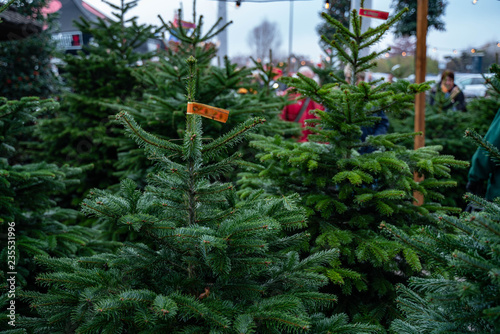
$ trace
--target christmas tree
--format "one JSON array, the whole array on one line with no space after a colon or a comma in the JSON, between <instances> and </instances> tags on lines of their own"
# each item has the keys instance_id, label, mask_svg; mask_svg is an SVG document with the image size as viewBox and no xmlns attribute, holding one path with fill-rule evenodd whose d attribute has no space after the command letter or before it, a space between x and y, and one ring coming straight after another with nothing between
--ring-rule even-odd
<instances>
[{"instance_id":1,"label":"christmas tree","mask_svg":"<svg viewBox=\"0 0 500 334\"><path fill-rule=\"evenodd\" d=\"M50 29L53 24L53 14L42 15L42 10L47 4L48 0L34 0L32 1L15 1L9 7L9 9L31 20L40 26L47 26L47 28L38 33L30 34L30 27L25 27L28 36L12 36L12 39L0 42L0 95L11 100L18 99L22 97L33 96L44 98L54 97L58 92L60 87L60 82L53 73L50 61L56 54L56 46L51 37L51 33Z\"/></svg>"},{"instance_id":2,"label":"christmas tree","mask_svg":"<svg viewBox=\"0 0 500 334\"><path fill-rule=\"evenodd\" d=\"M248 132L253 131L265 121L261 118L251 118L215 140L204 143L202 117L196 114L186 114L186 128L181 145L165 140L143 130L128 113L122 111L117 117L135 139L161 168L149 177L148 185L142 192L130 178L122 181L119 195L96 189L83 203L83 212L111 222L118 228L124 227L137 234L140 242L127 242L119 252L74 259L38 257L38 262L50 271L38 276L37 280L48 292L23 293L41 317L23 318L23 326L45 333L65 331L88 333L296 333L304 332L325 333L339 331L350 333L375 333L375 326L350 324L344 315L326 316L319 311L329 308L335 300L334 295L318 292L327 280L317 269L336 257L336 250L326 250L303 258L297 252L309 242L306 232L291 233L305 226L304 210L296 206L297 196L268 199L259 190L243 201L237 198L234 184L214 181L237 162L241 155L237 152L222 160L216 158L238 143ZM187 86L187 101L194 102L196 83L196 60L192 57L187 60L190 69Z\"/></svg>"},{"instance_id":3,"label":"christmas tree","mask_svg":"<svg viewBox=\"0 0 500 334\"><path fill-rule=\"evenodd\" d=\"M10 101L0 97L0 233L2 240L0 251L0 275L2 291L0 302L2 308L0 329L13 329L2 320L8 320L6 311L11 301L15 300L15 309L18 315L28 311L27 305L11 296L23 289L34 289L34 277L40 272L33 260L33 256L56 256L89 255L109 249L99 239L99 232L85 227L72 225L79 213L77 211L59 206L58 199L70 183L79 182L77 178L82 171L78 168L73 168L66 166L61 167L45 162L25 163L30 157L25 157L23 152L17 149L23 145L18 141L28 133L32 133L37 119L51 113L58 104L48 99L43 100L33 97L25 97L18 101ZM15 289L11 289L6 278L13 279Z\"/></svg>"},{"instance_id":4,"label":"christmas tree","mask_svg":"<svg viewBox=\"0 0 500 334\"><path fill-rule=\"evenodd\" d=\"M441 147L431 146L409 151L403 144L405 139L414 137L419 133L392 133L361 139L363 129L376 125L381 119L381 112L402 113L413 107L414 96L430 88L428 84L411 84L403 80L393 84L377 81L356 83L354 78L374 66L374 61L388 50L360 55L360 51L377 43L384 34L405 12L400 13L377 27L361 32L361 17L353 10L351 17L353 31L349 30L336 20L323 13L325 20L338 29L332 40L323 37L324 41L337 50L339 56L347 67L347 73L353 80L349 82L334 72L331 75L335 82L321 86L312 80L301 75L297 78L282 78L284 82L301 94L309 97L325 107L325 111L313 111L320 118L308 121L312 133L308 143L295 143L279 136L269 137L254 135L250 145L260 150L258 156L262 163L251 166L241 177L240 184L246 188L239 193L243 198L256 189L262 189L277 197L299 192L309 214L309 231L313 238L311 254L327 249L340 249L340 257L323 268L331 283L325 290L339 295L339 302L335 310L347 313L355 319L388 326L390 320L399 315L395 303L395 284L406 282L410 275L419 273L423 267L418 255L412 248L389 238L380 232L380 224L386 220L411 234L415 227L434 223L428 214L438 211L458 212L457 208L443 206L438 202L443 200L442 189L457 184L451 178L451 167L464 167L468 164L439 153ZM424 195L425 201L417 206L413 194L418 191ZM425 177L421 182L414 181L414 173Z\"/></svg>"},{"instance_id":5,"label":"christmas tree","mask_svg":"<svg viewBox=\"0 0 500 334\"><path fill-rule=\"evenodd\" d=\"M477 207L483 208L481 212L463 213L459 218L445 215L437 217L438 226L422 228L419 234L411 237L393 226L385 226L386 230L395 238L412 247L421 254L438 265L441 270L429 273L423 277L414 277L410 281L409 287L399 286L398 305L404 315L403 319L395 320L391 326L391 332L399 333L496 333L500 327L498 312L500 308L500 291L498 281L500 269L500 259L498 252L500 245L500 199L498 198L491 202L472 194L464 196ZM485 150L497 166L500 162L500 153L496 147L486 142L475 131L467 130L466 136L471 138Z\"/></svg>"},{"instance_id":6,"label":"christmas tree","mask_svg":"<svg viewBox=\"0 0 500 334\"><path fill-rule=\"evenodd\" d=\"M200 103L231 110L231 118L227 120L227 126L233 126L255 116L264 117L269 121L258 131L267 133L276 132L290 132L288 123L277 121L277 115L285 104L285 99L274 94L266 84L262 89L256 82L252 82L252 68L238 67L227 58L222 60L222 66L213 66L217 50L211 39L231 23L221 27L217 22L203 33L204 28L203 15L193 24L177 19L173 22L163 22L163 27L176 40L169 42L167 50L160 54L158 61L147 62L133 73L144 89L144 95L138 99L129 99L126 104L108 104L116 110L126 110L149 132L155 133L162 138L178 140L184 136L185 126L184 112L187 106L184 80L189 70L184 59L192 56L197 59L197 81L196 100ZM128 177L140 182L152 167L151 163L131 140L120 142L120 150L117 176ZM204 127L204 137L215 139L223 133L225 127L220 123L214 122ZM272 79L273 65L265 66L255 63L263 78ZM182 18L182 11L178 10L177 18ZM243 153L250 151L246 147L241 147ZM250 158L251 154L244 156Z\"/></svg>"},{"instance_id":7,"label":"christmas tree","mask_svg":"<svg viewBox=\"0 0 500 334\"><path fill-rule=\"evenodd\" d=\"M426 122L426 145L431 146L438 145L443 147L442 154L453 155L457 160L470 161L476 147L472 141L463 141L463 134L468 127L480 133L486 132L500 106L500 85L494 76L486 81L489 88L488 96L474 99L467 101L467 112L447 110L444 106L449 105L450 101L439 89L434 96L434 101L432 105L426 104L425 116ZM453 172L453 179L457 181L457 188L449 188L443 192L445 200L442 204L464 208L466 204L463 198L466 187L468 170L464 169ZM390 117L391 127L394 132L407 132L412 130L414 126L414 110L409 110L407 115L395 115ZM499 69L498 64L490 68L490 73L498 73ZM404 144L409 148L413 147L413 141L407 140Z\"/></svg>"},{"instance_id":8,"label":"christmas tree","mask_svg":"<svg viewBox=\"0 0 500 334\"><path fill-rule=\"evenodd\" d=\"M117 159L117 148L119 141L109 119L117 112L99 103L103 101L119 102L132 95L141 96L139 84L131 74L138 61L152 57L151 53L140 54L136 49L147 41L149 37L154 37L156 31L152 26L137 24L137 17L127 18L129 13L137 4L138 0L126 2L122 0L118 6L108 2L105 2L114 9L114 20L101 18L96 22L90 22L83 18L75 24L82 33L93 35L93 42L77 55L67 54L64 59L65 63L63 69L66 86L70 89L61 98L61 108L55 116L41 121L38 130L43 140L40 159L52 159L61 164L80 166L93 165L92 169L88 171L77 189L73 192L72 204L77 205L85 193L94 186L106 187L116 183L118 179L113 174L113 165Z\"/></svg>"}]
</instances>

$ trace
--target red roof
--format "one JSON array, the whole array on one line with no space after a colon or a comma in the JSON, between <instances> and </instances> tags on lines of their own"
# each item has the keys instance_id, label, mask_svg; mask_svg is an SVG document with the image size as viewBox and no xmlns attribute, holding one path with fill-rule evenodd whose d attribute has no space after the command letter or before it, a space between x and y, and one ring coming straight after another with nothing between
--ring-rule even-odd
<instances>
[{"instance_id":1,"label":"red roof","mask_svg":"<svg viewBox=\"0 0 500 334\"><path fill-rule=\"evenodd\" d=\"M83 7L93 14L102 19L106 19L107 17L96 9L91 6L84 1L82 1L82 3Z\"/></svg>"}]
</instances>

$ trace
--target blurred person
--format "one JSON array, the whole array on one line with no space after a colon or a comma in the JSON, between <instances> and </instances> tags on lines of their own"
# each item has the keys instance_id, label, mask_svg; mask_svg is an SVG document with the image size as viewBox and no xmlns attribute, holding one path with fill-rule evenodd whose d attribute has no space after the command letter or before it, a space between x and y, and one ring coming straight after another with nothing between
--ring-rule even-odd
<instances>
[{"instance_id":1,"label":"blurred person","mask_svg":"<svg viewBox=\"0 0 500 334\"><path fill-rule=\"evenodd\" d=\"M466 186L466 191L485 198L486 200L491 201L500 196L500 169L497 162L493 161L482 148L478 148L471 159L471 163L468 175L468 182ZM486 134L483 139L500 150L500 109L499 109ZM478 209L469 205L466 209L466 211L472 211L472 209Z\"/></svg>"},{"instance_id":2,"label":"blurred person","mask_svg":"<svg viewBox=\"0 0 500 334\"><path fill-rule=\"evenodd\" d=\"M443 105L443 110L447 110L450 109L454 111L466 111L465 98L464 94L460 89L454 82L454 72L449 70L445 70L442 74L440 83L436 86L435 86L431 92L430 99L430 105L434 105L436 101L436 94L444 94L445 98L449 99L449 102Z\"/></svg>"},{"instance_id":3,"label":"blurred person","mask_svg":"<svg viewBox=\"0 0 500 334\"><path fill-rule=\"evenodd\" d=\"M290 99L297 100L292 104L286 105L283 109L281 115L281 119L292 122L296 122L300 124L303 129L301 137L298 140L298 142L304 142L308 141L307 137L312 132L304 127L306 127L305 121L308 119L315 119L318 117L308 112L315 109L324 110L324 107L318 103L312 100L308 97L304 97L299 94L289 94ZM313 79L318 83L318 78L310 67L306 66L303 66L299 68L298 72L309 78Z\"/></svg>"},{"instance_id":4,"label":"blurred person","mask_svg":"<svg viewBox=\"0 0 500 334\"><path fill-rule=\"evenodd\" d=\"M361 136L361 141L364 142L368 136L376 136L386 134L389 128L389 120L384 111L383 110L371 115L373 116L380 117L380 120L371 127L361 126L362 135ZM350 84L351 82L352 71L350 66L346 66L344 69L345 80ZM375 151L375 148L371 146L364 146L357 151L361 154L371 153L371 152ZM358 85L365 80L366 72L360 72L356 74L356 85Z\"/></svg>"},{"instance_id":5,"label":"blurred person","mask_svg":"<svg viewBox=\"0 0 500 334\"><path fill-rule=\"evenodd\" d=\"M372 82L373 81L373 77L371 72L367 72L365 73L365 77L364 81L368 83Z\"/></svg>"},{"instance_id":6,"label":"blurred person","mask_svg":"<svg viewBox=\"0 0 500 334\"><path fill-rule=\"evenodd\" d=\"M279 68L273 68L272 72L273 78L272 76L271 86L274 90L275 88L275 92L278 96L282 96L285 95L285 92L288 87L287 86L287 85L280 81L279 80L283 75L283 70Z\"/></svg>"}]
</instances>

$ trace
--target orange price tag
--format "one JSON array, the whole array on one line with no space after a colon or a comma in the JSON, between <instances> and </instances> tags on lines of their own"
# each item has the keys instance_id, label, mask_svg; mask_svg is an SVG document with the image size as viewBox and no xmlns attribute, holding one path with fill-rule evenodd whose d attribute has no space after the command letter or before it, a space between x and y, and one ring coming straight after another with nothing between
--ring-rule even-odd
<instances>
[{"instance_id":1,"label":"orange price tag","mask_svg":"<svg viewBox=\"0 0 500 334\"><path fill-rule=\"evenodd\" d=\"M370 9L360 8L359 13L360 16L363 16L375 18L385 20L387 20L389 13L384 11L372 10Z\"/></svg>"},{"instance_id":2,"label":"orange price tag","mask_svg":"<svg viewBox=\"0 0 500 334\"><path fill-rule=\"evenodd\" d=\"M188 102L187 110L187 114L197 114L202 116L208 118L215 120L219 122L226 123L229 115L229 111L224 109L218 108L203 104L194 102Z\"/></svg>"}]
</instances>

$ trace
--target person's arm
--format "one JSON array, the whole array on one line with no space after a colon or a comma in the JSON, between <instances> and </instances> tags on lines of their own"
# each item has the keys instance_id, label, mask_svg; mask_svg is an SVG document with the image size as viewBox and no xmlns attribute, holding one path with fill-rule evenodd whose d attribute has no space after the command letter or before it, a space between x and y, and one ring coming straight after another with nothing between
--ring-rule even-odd
<instances>
[{"instance_id":1,"label":"person's arm","mask_svg":"<svg viewBox=\"0 0 500 334\"><path fill-rule=\"evenodd\" d=\"M438 90L434 87L430 92L429 97L430 97L430 101L429 101L431 106L434 105L435 99L435 95L437 91Z\"/></svg>"}]
</instances>

